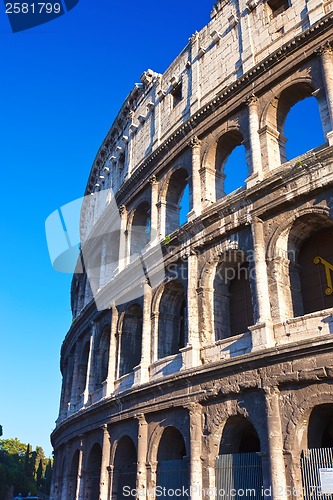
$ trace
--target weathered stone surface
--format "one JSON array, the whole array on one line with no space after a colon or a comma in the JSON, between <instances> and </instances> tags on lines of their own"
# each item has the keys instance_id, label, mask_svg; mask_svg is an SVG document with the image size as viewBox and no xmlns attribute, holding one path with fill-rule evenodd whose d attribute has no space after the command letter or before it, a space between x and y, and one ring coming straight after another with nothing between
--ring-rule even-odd
<instances>
[{"instance_id":1,"label":"weathered stone surface","mask_svg":"<svg viewBox=\"0 0 333 500\"><path fill-rule=\"evenodd\" d=\"M162 75L146 70L117 117L97 155L88 183L86 194L112 187L119 207L119 230L123 253L118 255L110 235L115 226L106 202L98 201L82 212L82 234L92 268L90 285L86 275L74 275L72 286L73 323L62 345L61 360L63 380L59 417L52 439L55 449L55 469L51 499L106 500L120 498L121 478L126 468L128 485L143 491L142 498L155 499L154 489L159 483L159 461L181 459L193 487L192 499L209 498L208 489L216 487L215 460L221 454L260 451L265 488L271 488L271 497L287 499L290 486L294 498L303 498L300 459L302 449L332 445L333 394L332 385L333 308L316 306L308 312L299 256L309 240L332 229L333 191L333 57L329 43L333 42L332 2L296 0L292 2L250 1L229 2L222 0L214 7L211 23L190 38L189 44ZM299 100L315 95L327 143L287 162L283 124L290 108ZM244 187L226 195L225 168L229 154L241 143L245 148L248 172ZM107 299L113 289L123 293L135 286L142 286L142 297L118 305ZM133 249L152 263L149 276L139 277L134 273ZM185 224L179 225L181 195L188 184L190 193L190 211ZM156 275L156 256L162 246L165 281L153 287L150 279ZM102 296L109 309L97 310L93 298ZM135 230L140 224L147 228L145 238ZM321 282L324 298L329 284ZM307 282L311 288L313 276Z\"/></svg>"}]
</instances>

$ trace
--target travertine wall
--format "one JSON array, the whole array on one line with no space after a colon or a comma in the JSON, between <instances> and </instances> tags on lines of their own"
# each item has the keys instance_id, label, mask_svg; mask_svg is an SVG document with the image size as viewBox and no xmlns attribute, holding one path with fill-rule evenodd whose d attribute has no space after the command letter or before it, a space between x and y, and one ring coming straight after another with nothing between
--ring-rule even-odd
<instances>
[{"instance_id":1,"label":"travertine wall","mask_svg":"<svg viewBox=\"0 0 333 500\"><path fill-rule=\"evenodd\" d=\"M217 486L215 460L218 455L243 452L245 441L249 452L260 452L264 487L270 490L268 498L289 498L303 498L300 459L302 450L328 442L322 435L333 415L332 370L332 307L305 311L298 258L307 240L333 227L333 159L332 155L333 93L333 21L330 2L297 1L274 13L268 2L251 0L247 3L222 1L217 5L210 24L192 37L189 44L162 76L149 71L142 75L142 84L132 91L100 149L85 191L92 201L82 211L83 246L88 275L74 275L72 286L73 323L62 345L61 365L63 381L59 418L52 436L56 459L52 499L120 499L123 466L128 468L128 484L145 489L144 498L154 499L154 486L158 485L159 462L172 458L181 460L192 490L191 500L209 498L208 489ZM284 123L291 106L307 97L316 97L325 143L293 160L286 161ZM240 143L245 147L248 172L244 187L225 195L225 165L230 152ZM186 184L190 189L191 208L184 225L179 224L179 204ZM134 247L151 265L148 278L135 275ZM115 303L110 298L116 289L125 296L134 286L142 286L142 298ZM150 220L151 234L147 245L135 236L136 222ZM115 227L124 243L122 259L109 266L116 253L110 236ZM115 192L120 217L106 196L89 196L111 186ZM161 254L165 277L164 282L152 286ZM174 94L181 80L183 98L172 109ZM97 310L93 297L107 305L105 311ZM244 291L237 289L242 273L246 273ZM238 316L245 317L245 326L239 327ZM173 456L166 442L175 442Z\"/></svg>"}]
</instances>

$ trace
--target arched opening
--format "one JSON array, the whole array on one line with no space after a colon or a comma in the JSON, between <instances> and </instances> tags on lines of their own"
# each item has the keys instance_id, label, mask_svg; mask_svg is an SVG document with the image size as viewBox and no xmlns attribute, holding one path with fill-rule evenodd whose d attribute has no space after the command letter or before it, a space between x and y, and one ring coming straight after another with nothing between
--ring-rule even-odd
<instances>
[{"instance_id":1,"label":"arched opening","mask_svg":"<svg viewBox=\"0 0 333 500\"><path fill-rule=\"evenodd\" d=\"M187 184L184 190L179 204L180 206L180 225L186 224L187 220L187 216L190 211L190 194L189 185Z\"/></svg>"},{"instance_id":2,"label":"arched opening","mask_svg":"<svg viewBox=\"0 0 333 500\"><path fill-rule=\"evenodd\" d=\"M187 170L180 168L174 172L169 181L166 197L166 233L167 235L173 232L180 226L181 222L185 222L185 211L189 205L189 189L187 188L188 184L188 174ZM180 212L183 207L182 213Z\"/></svg>"},{"instance_id":3,"label":"arched opening","mask_svg":"<svg viewBox=\"0 0 333 500\"><path fill-rule=\"evenodd\" d=\"M142 202L135 210L132 222L131 231L131 248L130 252L131 256L133 256L141 253L150 240L151 223L150 206L148 202Z\"/></svg>"},{"instance_id":4,"label":"arched opening","mask_svg":"<svg viewBox=\"0 0 333 500\"><path fill-rule=\"evenodd\" d=\"M260 441L257 433L251 422L242 416L238 415L229 418L224 427L220 444L219 454L226 454L260 452Z\"/></svg>"},{"instance_id":5,"label":"arched opening","mask_svg":"<svg viewBox=\"0 0 333 500\"><path fill-rule=\"evenodd\" d=\"M308 433L308 448L333 448L333 403L331 404L324 404L317 406L312 410L311 415L309 420Z\"/></svg>"},{"instance_id":6,"label":"arched opening","mask_svg":"<svg viewBox=\"0 0 333 500\"><path fill-rule=\"evenodd\" d=\"M133 371L134 367L139 365L141 360L142 338L142 334L143 314L141 305L137 304L131 304L126 310L124 314L123 319L120 340L121 343L120 348L119 376L122 376Z\"/></svg>"},{"instance_id":7,"label":"arched opening","mask_svg":"<svg viewBox=\"0 0 333 500\"><path fill-rule=\"evenodd\" d=\"M88 340L84 345L81 355L80 361L78 369L78 375L77 392L78 396L81 396L85 390L86 386L87 376L88 363L90 350L90 343Z\"/></svg>"},{"instance_id":8,"label":"arched opening","mask_svg":"<svg viewBox=\"0 0 333 500\"><path fill-rule=\"evenodd\" d=\"M187 488L189 484L189 470L185 442L181 433L175 427L166 427L163 433L159 444L157 458L158 462L157 471L157 479L156 483L161 491L176 490L182 490ZM161 498L169 498L167 492L164 497L162 494Z\"/></svg>"},{"instance_id":9,"label":"arched opening","mask_svg":"<svg viewBox=\"0 0 333 500\"><path fill-rule=\"evenodd\" d=\"M267 123L272 129L277 131L277 137L270 134L270 141L268 145L269 153L279 159L276 166L299 154L303 153L317 145L324 143L323 130L323 119L328 112L326 104L321 93L317 94L318 101L312 95L314 90L310 84L305 82L292 85L285 89L280 96L275 98L270 107L267 116ZM286 141L289 140L288 146L286 151ZM316 130L312 136L313 126ZM289 111L291 114L286 121ZM304 126L307 130L303 131ZM301 112L306 114L300 115Z\"/></svg>"},{"instance_id":10,"label":"arched opening","mask_svg":"<svg viewBox=\"0 0 333 500\"><path fill-rule=\"evenodd\" d=\"M301 466L304 494L304 498L320 498L328 493L328 498L331 498L332 488L331 476L333 457L333 403L328 404L322 404L317 406L312 410L309 421L307 438L308 440L308 449L303 450L301 456ZM312 492L320 492L318 495Z\"/></svg>"},{"instance_id":11,"label":"arched opening","mask_svg":"<svg viewBox=\"0 0 333 500\"><path fill-rule=\"evenodd\" d=\"M299 101L291 107L286 117L284 127L284 135L287 139L286 146L286 159L289 160L325 143L325 141L318 103L315 97L305 97L303 100Z\"/></svg>"},{"instance_id":12,"label":"arched opening","mask_svg":"<svg viewBox=\"0 0 333 500\"><path fill-rule=\"evenodd\" d=\"M238 500L242 498L241 492L250 489L260 492L263 485L262 467L260 453L260 442L259 437L253 425L244 417L239 415L228 418L223 431L220 444L219 455L217 458L215 471L216 475L216 484L217 490L225 491L227 496L232 496ZM232 490L236 490L236 496L231 494Z\"/></svg>"},{"instance_id":13,"label":"arched opening","mask_svg":"<svg viewBox=\"0 0 333 500\"><path fill-rule=\"evenodd\" d=\"M97 355L96 378L96 388L101 387L102 383L107 379L108 373L109 358L110 342L111 326L106 324L103 328L100 338L97 350Z\"/></svg>"},{"instance_id":14,"label":"arched opening","mask_svg":"<svg viewBox=\"0 0 333 500\"><path fill-rule=\"evenodd\" d=\"M249 174L246 150L243 144L243 138L240 132L236 131L229 131L220 138L217 144L215 162L216 176L216 180L215 184L216 188L216 201L226 195L245 185L245 181Z\"/></svg>"},{"instance_id":15,"label":"arched opening","mask_svg":"<svg viewBox=\"0 0 333 500\"><path fill-rule=\"evenodd\" d=\"M333 228L328 228L315 233L306 240L302 245L300 249L298 260L301 290L303 306L303 313L305 314L333 307L333 295L332 278L331 274L333 270Z\"/></svg>"},{"instance_id":16,"label":"arched opening","mask_svg":"<svg viewBox=\"0 0 333 500\"><path fill-rule=\"evenodd\" d=\"M70 469L69 477L68 490L68 495L65 497L69 499L76 499L77 489L78 470L79 466L79 450L76 450L73 456Z\"/></svg>"},{"instance_id":17,"label":"arched opening","mask_svg":"<svg viewBox=\"0 0 333 500\"><path fill-rule=\"evenodd\" d=\"M99 500L100 494L100 477L102 458L102 452L101 448L99 444L95 444L90 451L87 462L86 468L83 473L84 481L85 500Z\"/></svg>"},{"instance_id":18,"label":"arched opening","mask_svg":"<svg viewBox=\"0 0 333 500\"><path fill-rule=\"evenodd\" d=\"M187 340L187 305L184 287L182 282L178 280L174 280L167 283L164 288L159 307L158 336L158 357L159 359L172 355L177 354L181 348L185 347Z\"/></svg>"},{"instance_id":19,"label":"arched opening","mask_svg":"<svg viewBox=\"0 0 333 500\"><path fill-rule=\"evenodd\" d=\"M253 311L253 307L251 295L249 275L249 267L247 263L243 263L238 260L243 258L238 254L231 254L217 268L213 284L214 294L214 318L215 340L220 340L235 335L243 333L248 330L248 327L254 323Z\"/></svg>"},{"instance_id":20,"label":"arched opening","mask_svg":"<svg viewBox=\"0 0 333 500\"><path fill-rule=\"evenodd\" d=\"M123 436L120 440L117 446L115 454L112 493L112 498L118 500L131 499L135 500L136 496L129 493L136 488L137 457L137 452L134 444L131 438L127 436Z\"/></svg>"}]
</instances>

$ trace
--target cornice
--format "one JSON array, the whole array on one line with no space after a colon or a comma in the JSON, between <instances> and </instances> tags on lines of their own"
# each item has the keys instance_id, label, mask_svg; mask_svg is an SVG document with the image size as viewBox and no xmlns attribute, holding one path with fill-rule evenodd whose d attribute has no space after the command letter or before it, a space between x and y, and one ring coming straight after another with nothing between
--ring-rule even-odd
<instances>
[{"instance_id":1,"label":"cornice","mask_svg":"<svg viewBox=\"0 0 333 500\"><path fill-rule=\"evenodd\" d=\"M107 423L115 423L125 419L135 418L135 414L140 413L146 414L169 409L171 404L174 410L183 408L186 404L199 402L204 404L208 404L219 396L217 392L207 392L207 385L212 381L222 380L249 371L263 370L279 363L285 363L311 356L315 353L318 355L332 352L333 340L330 335L326 335L321 338L315 338L273 347L224 360L182 371L128 390L119 395L113 395L79 411L60 422L52 434L51 438L53 443L59 446L62 440L66 441L77 436L76 425L85 432L95 429L107 419ZM262 382L258 372L257 384L253 386L244 385L240 390L262 390ZM223 397L239 392L237 387L229 384L223 392ZM282 372L280 380L274 380L275 385L282 387L289 382ZM307 383L315 383L319 381L315 371L313 376L306 374ZM191 391L185 394L176 392L189 387L188 381L191 380ZM172 387L174 396L171 403L169 392L169 387ZM82 429L83 421L90 429ZM301 376L295 383L303 384ZM330 379L329 374L325 378Z\"/></svg>"}]
</instances>

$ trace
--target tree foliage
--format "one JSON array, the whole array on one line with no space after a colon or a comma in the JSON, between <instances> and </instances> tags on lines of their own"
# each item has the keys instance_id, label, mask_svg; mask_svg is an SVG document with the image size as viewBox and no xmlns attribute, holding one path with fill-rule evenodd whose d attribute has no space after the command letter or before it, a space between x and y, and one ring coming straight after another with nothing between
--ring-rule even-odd
<instances>
[{"instance_id":1,"label":"tree foliage","mask_svg":"<svg viewBox=\"0 0 333 500\"><path fill-rule=\"evenodd\" d=\"M52 464L52 460L45 457L43 449L38 445L34 451L30 444L25 444L15 438L13 439L0 439L0 500L5 500L9 497L20 493L26 496L29 492L34 496L38 491L41 493L49 494L51 482Z\"/></svg>"}]
</instances>

